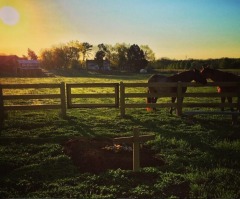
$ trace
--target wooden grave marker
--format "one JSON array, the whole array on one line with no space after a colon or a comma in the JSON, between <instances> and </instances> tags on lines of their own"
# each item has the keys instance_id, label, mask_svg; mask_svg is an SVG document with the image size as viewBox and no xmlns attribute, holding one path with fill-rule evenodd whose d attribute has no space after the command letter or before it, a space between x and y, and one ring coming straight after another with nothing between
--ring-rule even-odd
<instances>
[{"instance_id":1,"label":"wooden grave marker","mask_svg":"<svg viewBox=\"0 0 240 199\"><path fill-rule=\"evenodd\" d=\"M151 140L155 139L155 135L139 135L139 129L135 128L133 130L133 136L128 137L124 137L114 138L113 140L114 144L131 143L133 144L133 171L138 171L140 168L140 143L142 143Z\"/></svg>"}]
</instances>

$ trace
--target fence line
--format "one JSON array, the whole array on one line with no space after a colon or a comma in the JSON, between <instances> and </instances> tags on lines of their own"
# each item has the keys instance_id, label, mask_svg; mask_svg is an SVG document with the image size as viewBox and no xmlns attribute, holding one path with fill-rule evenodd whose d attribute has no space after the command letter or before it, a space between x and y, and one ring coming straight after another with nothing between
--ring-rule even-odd
<instances>
[{"instance_id":1,"label":"fence line","mask_svg":"<svg viewBox=\"0 0 240 199\"><path fill-rule=\"evenodd\" d=\"M61 114L64 118L66 115L67 108L101 108L105 107L110 108L120 108L120 115L124 118L126 109L131 108L139 108L154 107L156 108L173 107L177 109L177 115L181 115L184 107L194 108L195 107L202 107L223 108L221 107L240 108L240 104L239 100L240 96L240 91L224 93L210 92L192 92L182 93L182 87L214 87L218 86L231 87L240 87L239 83L235 82L229 82L225 83L221 82L211 82L204 85L196 83L185 83L181 82L169 83L122 83L124 82L116 83L96 83L66 84L63 82L59 84L0 84L0 123L2 123L4 118L4 111L17 110L24 110L57 109L61 109ZM35 94L13 95L3 95L3 89L25 89L27 88L33 88L37 89L46 88L56 88L60 89L60 94ZM18 99L26 100L35 99L60 99L60 104L25 105L4 105L4 102L8 100L15 100ZM126 103L126 100L137 98L142 98L146 99L148 97L156 97L160 98L167 97L176 97L177 99L176 103L169 102L152 104L140 103ZM177 87L177 93L147 93L146 90L143 92L127 92L127 89L136 88L140 88L155 87L161 88ZM80 93L72 93L72 88L110 88L114 90L112 93L90 93L86 94ZM90 98L94 99L98 98L103 99L114 99L114 103L94 103L90 104L86 103L84 104L72 102L72 99L82 99L84 98ZM194 98L219 98L219 102L210 103L208 102L201 103L197 102L185 102L180 99L185 97ZM220 103L220 97L230 97L238 97L238 101L231 104L227 103Z\"/></svg>"},{"instance_id":2,"label":"fence line","mask_svg":"<svg viewBox=\"0 0 240 199\"><path fill-rule=\"evenodd\" d=\"M211 108L221 108L225 107L232 108L236 108L240 109L240 90L233 92L218 93L216 92L205 92L183 93L182 90L183 87L214 87L218 86L231 87L236 87L240 88L240 84L237 82L209 82L205 85L197 83L187 83L183 82L167 83L126 83L120 82L120 114L123 118L125 115L125 110L128 108L144 108L148 107L153 108L162 108L171 107L176 108L176 114L179 116L183 114L183 107L194 108L198 107ZM153 97L161 98L164 97L176 97L176 103L170 103L172 102L164 103L150 103L146 105L146 103L138 103L140 104L132 103L126 103L126 99L135 98L137 97L144 97L142 98ZM175 93L166 92L164 93L126 93L126 88L135 88L138 87L145 87L170 88L177 87L177 92ZM203 103L195 102L193 103L180 100L187 97L196 98L219 98L219 102L214 103L208 102ZM238 101L235 103L229 104L231 103L221 103L220 100L221 97L237 97Z\"/></svg>"},{"instance_id":3,"label":"fence line","mask_svg":"<svg viewBox=\"0 0 240 199\"><path fill-rule=\"evenodd\" d=\"M3 95L3 91L1 83L0 86L0 127L4 126L3 125L4 119L4 106Z\"/></svg>"},{"instance_id":4,"label":"fence line","mask_svg":"<svg viewBox=\"0 0 240 199\"><path fill-rule=\"evenodd\" d=\"M0 85L0 121L3 122L4 118L5 111L16 110L33 110L52 109L60 109L61 111L61 116L64 117L66 116L66 104L65 83L63 82L60 84L4 84ZM54 88L59 89L59 94L26 94L14 95L16 94L6 95L4 94L3 90L8 89L31 89L29 88L39 89L43 89L50 88L48 89ZM32 105L34 104L28 105L5 105L4 102L10 100L30 100L32 99L59 99L61 103L57 104L46 104Z\"/></svg>"},{"instance_id":5,"label":"fence line","mask_svg":"<svg viewBox=\"0 0 240 199\"><path fill-rule=\"evenodd\" d=\"M67 95L67 107L70 108L115 108L119 108L119 84L117 83L84 83L80 84L68 84L66 85ZM73 94L72 92L72 88L111 88L115 91L112 93L99 93L77 94ZM105 98L112 99L110 98L114 99L114 103L100 103L74 103L73 104L72 99L76 99L91 98L95 98L107 99Z\"/></svg>"}]
</instances>

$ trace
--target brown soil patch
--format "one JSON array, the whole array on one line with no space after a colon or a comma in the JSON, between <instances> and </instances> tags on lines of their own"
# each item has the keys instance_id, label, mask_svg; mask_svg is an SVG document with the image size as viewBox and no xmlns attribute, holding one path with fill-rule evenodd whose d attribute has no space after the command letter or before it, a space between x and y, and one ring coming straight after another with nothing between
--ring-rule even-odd
<instances>
[{"instance_id":1,"label":"brown soil patch","mask_svg":"<svg viewBox=\"0 0 240 199\"><path fill-rule=\"evenodd\" d=\"M109 169L117 169L119 168L125 170L132 170L132 166L133 162L132 157L132 152L128 151L122 151L116 152L103 149L104 147L113 145L112 139L100 139L94 138L90 139L84 138L79 138L77 139L67 141L64 145L64 152L72 159L74 164L78 167L81 172L92 172L96 173L105 171ZM148 149L144 144L140 151L140 167L159 166L163 166L164 162L161 158L156 156L153 151Z\"/></svg>"}]
</instances>

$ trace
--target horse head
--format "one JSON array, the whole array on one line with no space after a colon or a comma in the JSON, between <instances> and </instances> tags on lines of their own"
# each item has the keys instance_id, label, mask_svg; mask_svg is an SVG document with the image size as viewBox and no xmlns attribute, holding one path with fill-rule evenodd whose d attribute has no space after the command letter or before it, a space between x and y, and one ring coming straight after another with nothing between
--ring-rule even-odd
<instances>
[{"instance_id":1,"label":"horse head","mask_svg":"<svg viewBox=\"0 0 240 199\"><path fill-rule=\"evenodd\" d=\"M157 99L156 97L147 97L146 103L148 104L151 103L156 103ZM153 108L147 107L147 111L157 110L155 109L157 108ZM147 92L150 93L151 93L150 89L148 89Z\"/></svg>"},{"instance_id":2,"label":"horse head","mask_svg":"<svg viewBox=\"0 0 240 199\"><path fill-rule=\"evenodd\" d=\"M201 71L202 76L207 79L211 79L213 77L214 73L214 69L211 69L208 65L207 67L203 67Z\"/></svg>"},{"instance_id":3,"label":"horse head","mask_svg":"<svg viewBox=\"0 0 240 199\"><path fill-rule=\"evenodd\" d=\"M152 103L153 99L152 97L147 97L146 103L149 104L147 103ZM147 93L150 93L150 91L151 90L147 89Z\"/></svg>"},{"instance_id":4,"label":"horse head","mask_svg":"<svg viewBox=\"0 0 240 199\"><path fill-rule=\"evenodd\" d=\"M205 77L206 76L203 76L201 72L199 70L195 69L193 70L194 74L194 81L199 82L197 83L206 84L207 82L207 81Z\"/></svg>"}]
</instances>

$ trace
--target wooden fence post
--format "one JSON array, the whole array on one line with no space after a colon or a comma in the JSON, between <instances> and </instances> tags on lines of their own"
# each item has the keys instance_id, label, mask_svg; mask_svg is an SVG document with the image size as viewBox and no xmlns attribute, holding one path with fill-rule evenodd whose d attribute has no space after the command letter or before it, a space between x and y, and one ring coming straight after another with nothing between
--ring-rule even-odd
<instances>
[{"instance_id":1,"label":"wooden fence post","mask_svg":"<svg viewBox=\"0 0 240 199\"><path fill-rule=\"evenodd\" d=\"M2 127L4 122L4 108L3 95L3 91L1 83L0 85L0 127Z\"/></svg>"},{"instance_id":2,"label":"wooden fence post","mask_svg":"<svg viewBox=\"0 0 240 199\"><path fill-rule=\"evenodd\" d=\"M237 111L240 112L240 83L238 83L238 87L237 92L238 93L237 98ZM238 117L238 115L236 115L234 119L233 117L234 117L232 114L232 118L233 122L232 120L233 124L237 123Z\"/></svg>"},{"instance_id":3,"label":"wooden fence post","mask_svg":"<svg viewBox=\"0 0 240 199\"><path fill-rule=\"evenodd\" d=\"M61 82L60 88L61 100L61 115L64 119L66 116L66 93L65 86L65 82Z\"/></svg>"},{"instance_id":4,"label":"wooden fence post","mask_svg":"<svg viewBox=\"0 0 240 199\"><path fill-rule=\"evenodd\" d=\"M116 108L119 108L119 86L118 82L115 86L115 102Z\"/></svg>"},{"instance_id":5,"label":"wooden fence post","mask_svg":"<svg viewBox=\"0 0 240 199\"><path fill-rule=\"evenodd\" d=\"M133 171L139 171L140 167L140 149L139 134L139 129L135 128L133 130L133 136L134 140L133 145Z\"/></svg>"},{"instance_id":6,"label":"wooden fence post","mask_svg":"<svg viewBox=\"0 0 240 199\"><path fill-rule=\"evenodd\" d=\"M133 131L133 136L128 137L124 137L114 138L113 143L116 144L129 143L133 144L133 171L139 171L140 167L140 148L139 144L151 140L155 139L155 135L140 135L139 130L140 129L134 128Z\"/></svg>"},{"instance_id":7,"label":"wooden fence post","mask_svg":"<svg viewBox=\"0 0 240 199\"><path fill-rule=\"evenodd\" d=\"M71 86L67 84L66 83L66 88L67 102L67 108L71 108L72 107L71 96Z\"/></svg>"},{"instance_id":8,"label":"wooden fence post","mask_svg":"<svg viewBox=\"0 0 240 199\"><path fill-rule=\"evenodd\" d=\"M123 83L124 82L120 82L120 113L121 117L124 117L125 115L125 87Z\"/></svg>"},{"instance_id":9,"label":"wooden fence post","mask_svg":"<svg viewBox=\"0 0 240 199\"><path fill-rule=\"evenodd\" d=\"M182 106L183 102L182 89L182 82L178 82L177 87L177 105L176 112L177 116L181 116L182 114Z\"/></svg>"},{"instance_id":10,"label":"wooden fence post","mask_svg":"<svg viewBox=\"0 0 240 199\"><path fill-rule=\"evenodd\" d=\"M238 83L238 88L237 93L238 91L237 102L237 109L239 113L240 111L240 83Z\"/></svg>"}]
</instances>

